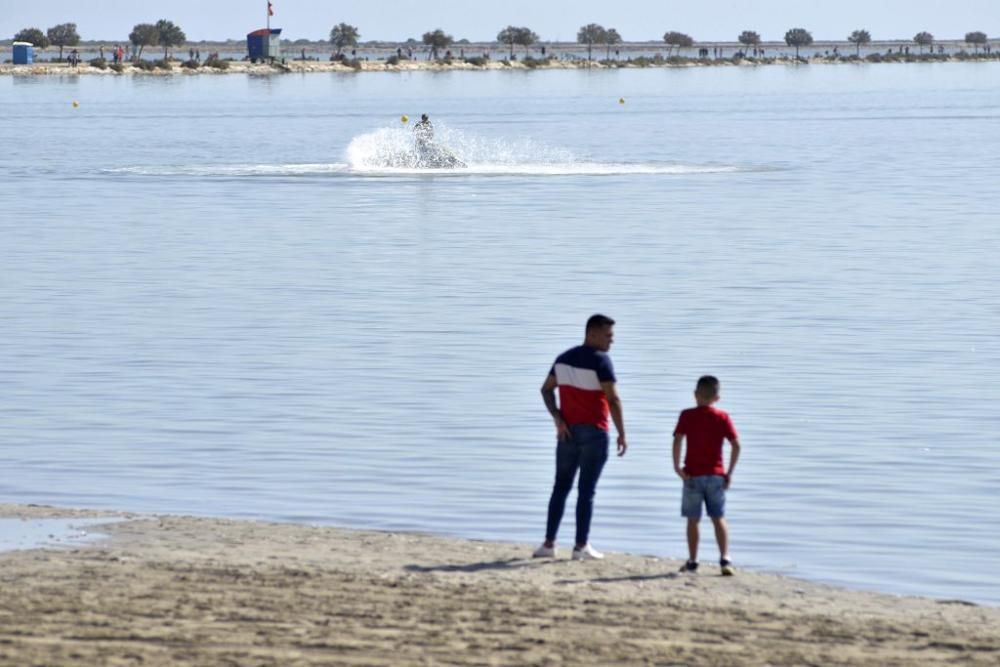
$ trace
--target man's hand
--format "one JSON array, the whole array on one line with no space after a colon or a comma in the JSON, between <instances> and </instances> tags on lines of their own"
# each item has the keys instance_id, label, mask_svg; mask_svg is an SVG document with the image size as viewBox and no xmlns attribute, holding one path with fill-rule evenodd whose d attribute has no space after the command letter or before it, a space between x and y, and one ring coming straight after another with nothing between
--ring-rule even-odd
<instances>
[{"instance_id":1,"label":"man's hand","mask_svg":"<svg viewBox=\"0 0 1000 667\"><path fill-rule=\"evenodd\" d=\"M561 417L558 417L554 419L557 432L557 440L567 440L571 439L571 432L569 427Z\"/></svg>"},{"instance_id":2,"label":"man's hand","mask_svg":"<svg viewBox=\"0 0 1000 667\"><path fill-rule=\"evenodd\" d=\"M624 434L619 434L617 440L617 452L619 457L624 456L627 450L627 446L626 439Z\"/></svg>"},{"instance_id":3,"label":"man's hand","mask_svg":"<svg viewBox=\"0 0 1000 667\"><path fill-rule=\"evenodd\" d=\"M687 481L690 477L683 469L679 467L675 467L675 472L682 480Z\"/></svg>"}]
</instances>

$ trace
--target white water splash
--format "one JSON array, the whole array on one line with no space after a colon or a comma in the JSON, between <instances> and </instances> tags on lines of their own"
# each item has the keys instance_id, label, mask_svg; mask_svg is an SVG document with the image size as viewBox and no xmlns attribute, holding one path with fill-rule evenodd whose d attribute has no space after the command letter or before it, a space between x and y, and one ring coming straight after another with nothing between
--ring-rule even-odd
<instances>
[{"instance_id":1,"label":"white water splash","mask_svg":"<svg viewBox=\"0 0 1000 667\"><path fill-rule=\"evenodd\" d=\"M346 161L352 171L361 174L419 174L426 173L464 175L494 175L539 176L575 175L592 176L617 175L725 173L740 171L736 166L689 166L659 163L604 163L579 159L569 150L551 147L535 141L524 139L512 140L487 138L441 126L435 130L435 142L446 148L464 163L464 167L428 169L418 163L412 131L404 128L383 128L355 137L346 149Z\"/></svg>"},{"instance_id":2,"label":"white water splash","mask_svg":"<svg viewBox=\"0 0 1000 667\"><path fill-rule=\"evenodd\" d=\"M382 128L354 137L345 149L344 162L295 164L168 165L164 166L138 166L108 169L104 173L167 177L176 176L232 178L241 177L288 177L433 175L440 176L616 176L720 174L760 170L730 165L685 165L667 162L599 162L592 159L581 159L568 150L549 146L529 139L488 138L441 125L435 128L435 143L462 162L464 166L444 168L427 166L419 156L412 130L400 127Z\"/></svg>"}]
</instances>

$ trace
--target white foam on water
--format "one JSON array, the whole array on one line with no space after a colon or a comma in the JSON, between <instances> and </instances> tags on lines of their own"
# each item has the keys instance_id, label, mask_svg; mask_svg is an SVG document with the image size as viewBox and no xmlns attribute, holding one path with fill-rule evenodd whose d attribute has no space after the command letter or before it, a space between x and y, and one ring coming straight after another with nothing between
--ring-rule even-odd
<instances>
[{"instance_id":1,"label":"white foam on water","mask_svg":"<svg viewBox=\"0 0 1000 667\"><path fill-rule=\"evenodd\" d=\"M643 162L603 162L577 156L567 149L552 147L530 139L489 138L441 126L435 129L435 143L456 156L465 166L448 168L428 167L422 162L412 131L407 128L381 128L360 135L351 140L344 152L344 162L292 164L252 164L135 166L107 169L102 173L165 177L211 177L224 178L257 177L418 176L517 176L530 177L563 176L666 176L733 173L760 170L756 168L730 165L685 165L665 161Z\"/></svg>"},{"instance_id":2,"label":"white foam on water","mask_svg":"<svg viewBox=\"0 0 1000 667\"><path fill-rule=\"evenodd\" d=\"M422 175L429 174L455 176L605 176L632 175L677 175L734 173L746 170L737 167L729 166L688 166L682 165L579 162L570 164L528 164L516 165L470 164L465 168L440 169L436 168L391 167L353 169L353 173L361 175Z\"/></svg>"},{"instance_id":3,"label":"white foam on water","mask_svg":"<svg viewBox=\"0 0 1000 667\"><path fill-rule=\"evenodd\" d=\"M109 169L101 172L137 176L228 178L251 177L400 176L438 175L443 176L596 176L721 174L751 171L750 169L728 165L684 165L657 163L605 163L589 161L576 162L528 163L470 163L464 168L432 168L405 166L354 165L343 163L317 164L281 164L138 166Z\"/></svg>"},{"instance_id":4,"label":"white foam on water","mask_svg":"<svg viewBox=\"0 0 1000 667\"><path fill-rule=\"evenodd\" d=\"M284 176L303 176L345 173L349 171L349 165L342 163L331 163L327 164L249 164L227 165L177 165L155 166L136 166L106 169L103 173L107 173L149 176L189 176L212 177Z\"/></svg>"}]
</instances>

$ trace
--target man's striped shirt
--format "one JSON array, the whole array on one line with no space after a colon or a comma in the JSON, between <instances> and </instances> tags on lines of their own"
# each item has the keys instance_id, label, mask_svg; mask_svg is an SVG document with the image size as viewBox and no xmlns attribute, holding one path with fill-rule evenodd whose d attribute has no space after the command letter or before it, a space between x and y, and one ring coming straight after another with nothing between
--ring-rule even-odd
<instances>
[{"instance_id":1,"label":"man's striped shirt","mask_svg":"<svg viewBox=\"0 0 1000 667\"><path fill-rule=\"evenodd\" d=\"M561 415L568 425L589 424L608 431L609 404L600 383L605 382L615 382L616 378L610 357L606 353L587 346L578 346L566 351L557 358L550 372L555 377L559 391L559 406Z\"/></svg>"}]
</instances>

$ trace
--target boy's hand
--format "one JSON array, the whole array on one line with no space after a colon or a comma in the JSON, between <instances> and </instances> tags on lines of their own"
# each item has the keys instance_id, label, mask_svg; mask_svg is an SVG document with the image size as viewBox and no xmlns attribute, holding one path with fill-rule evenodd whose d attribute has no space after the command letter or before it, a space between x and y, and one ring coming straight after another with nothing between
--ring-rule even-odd
<instances>
[{"instance_id":1,"label":"boy's hand","mask_svg":"<svg viewBox=\"0 0 1000 667\"><path fill-rule=\"evenodd\" d=\"M722 477L724 477L724 488L725 490L729 490L731 483L731 474L726 474Z\"/></svg>"},{"instance_id":2,"label":"boy's hand","mask_svg":"<svg viewBox=\"0 0 1000 667\"><path fill-rule=\"evenodd\" d=\"M619 457L624 456L627 450L627 443L624 434L619 434L617 440L617 453Z\"/></svg>"}]
</instances>

